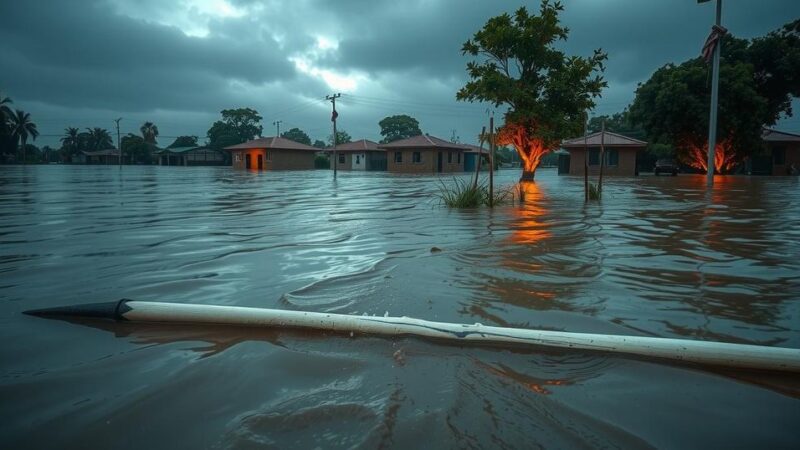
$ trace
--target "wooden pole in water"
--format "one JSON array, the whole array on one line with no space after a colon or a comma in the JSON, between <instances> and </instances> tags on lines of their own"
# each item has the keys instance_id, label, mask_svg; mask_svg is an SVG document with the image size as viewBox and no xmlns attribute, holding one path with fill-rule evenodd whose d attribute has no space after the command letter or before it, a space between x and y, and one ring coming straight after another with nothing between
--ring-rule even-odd
<instances>
[{"instance_id":1,"label":"wooden pole in water","mask_svg":"<svg viewBox=\"0 0 800 450\"><path fill-rule=\"evenodd\" d=\"M605 119L602 119L601 126L601 132L600 155L600 166L598 188L598 200L602 198L602 193L603 175L605 158L604 155L604 146L605 124Z\"/></svg>"},{"instance_id":2,"label":"wooden pole in water","mask_svg":"<svg viewBox=\"0 0 800 450\"><path fill-rule=\"evenodd\" d=\"M493 207L494 198L493 193L493 174L495 169L494 152L494 120L493 113L490 117L489 132L489 158L490 162L489 179L489 206Z\"/></svg>"},{"instance_id":3,"label":"wooden pole in water","mask_svg":"<svg viewBox=\"0 0 800 450\"><path fill-rule=\"evenodd\" d=\"M588 151L589 153L588 144L588 115L587 113L584 129L584 186L585 202L589 202L588 174Z\"/></svg>"},{"instance_id":4,"label":"wooden pole in water","mask_svg":"<svg viewBox=\"0 0 800 450\"><path fill-rule=\"evenodd\" d=\"M473 189L476 189L479 177L479 175L482 163L483 152L483 148L484 142L486 138L486 129L485 125L482 129L479 139L479 150L478 161L477 159L475 174L473 182Z\"/></svg>"},{"instance_id":5,"label":"wooden pole in water","mask_svg":"<svg viewBox=\"0 0 800 450\"><path fill-rule=\"evenodd\" d=\"M99 303L26 311L29 315L58 318L72 317L112 319L120 321L231 325L257 327L299 328L392 336L408 335L467 343L509 344L593 351L649 357L684 362L740 368L795 372L800 372L800 349L651 337L580 333L488 326L427 321L408 317L370 316L268 309L245 307L134 301L123 299L117 302Z\"/></svg>"}]
</instances>

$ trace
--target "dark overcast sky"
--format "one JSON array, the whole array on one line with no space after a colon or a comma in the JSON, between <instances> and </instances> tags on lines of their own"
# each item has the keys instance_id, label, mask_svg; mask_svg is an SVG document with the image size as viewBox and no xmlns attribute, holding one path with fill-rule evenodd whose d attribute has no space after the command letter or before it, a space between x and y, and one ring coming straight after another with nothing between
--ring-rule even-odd
<instances>
[{"instance_id":1,"label":"dark overcast sky","mask_svg":"<svg viewBox=\"0 0 800 450\"><path fill-rule=\"evenodd\" d=\"M195 135L202 137L223 108L250 106L264 115L264 135L274 135L273 121L283 120L282 130L299 126L315 140L330 135L330 104L321 100L328 93L341 92L339 126L356 138L379 139L378 120L388 115L406 113L419 119L423 131L448 139L455 128L462 141L473 141L486 117L486 107L455 102L455 93L465 81L465 60L460 54L461 45L491 17L524 5L538 11L538 1L398 0L282 0L262 1L236 0L0 0L0 92L13 98L17 107L31 112L43 135L60 135L66 126L114 128L113 118L122 117L122 133L136 131L144 120L154 121L162 132L161 146L173 142L168 136ZM566 0L562 20L571 29L569 39L563 46L567 53L588 56L598 46L610 54L605 76L609 84L595 111L596 115L620 111L632 100L636 86L666 62L679 62L697 55L714 19L714 2L699 5L693 0ZM760 36L800 16L800 0L725 0L722 23L739 37ZM779 128L800 131L800 115L780 122ZM43 136L35 143L57 145L58 136Z\"/></svg>"}]
</instances>

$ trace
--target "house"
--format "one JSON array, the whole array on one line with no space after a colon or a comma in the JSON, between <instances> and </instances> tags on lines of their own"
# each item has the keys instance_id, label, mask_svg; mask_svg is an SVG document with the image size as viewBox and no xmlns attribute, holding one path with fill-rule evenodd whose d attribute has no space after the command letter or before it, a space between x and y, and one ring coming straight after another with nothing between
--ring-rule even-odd
<instances>
[{"instance_id":1,"label":"house","mask_svg":"<svg viewBox=\"0 0 800 450\"><path fill-rule=\"evenodd\" d=\"M119 164L119 150L115 148L108 149L93 151L82 151L75 157L74 161L81 164L100 165L106 165Z\"/></svg>"},{"instance_id":2,"label":"house","mask_svg":"<svg viewBox=\"0 0 800 450\"><path fill-rule=\"evenodd\" d=\"M566 140L562 142L561 147L570 153L567 158L562 157L559 163L559 174L584 175L584 167L588 162L588 173L592 175L599 174L600 168L600 155L601 143L604 148L605 159L603 173L609 176L634 176L638 175L636 160L638 151L646 149L647 142L635 139L616 133L607 131L593 133L586 136Z\"/></svg>"},{"instance_id":3,"label":"house","mask_svg":"<svg viewBox=\"0 0 800 450\"><path fill-rule=\"evenodd\" d=\"M159 165L174 166L206 166L223 165L225 162L225 155L219 151L200 146L191 146L187 147L177 147L161 149L155 153Z\"/></svg>"},{"instance_id":4,"label":"house","mask_svg":"<svg viewBox=\"0 0 800 450\"><path fill-rule=\"evenodd\" d=\"M388 172L412 173L451 173L464 171L464 152L468 150L464 145L454 143L429 135L419 135L413 137L379 145L378 148L384 149L387 153L387 168Z\"/></svg>"},{"instance_id":5,"label":"house","mask_svg":"<svg viewBox=\"0 0 800 450\"><path fill-rule=\"evenodd\" d=\"M761 151L753 155L748 163L749 167L748 172L755 175L786 175L797 174L800 169L800 135L792 133L785 132L764 128L762 136L765 146Z\"/></svg>"},{"instance_id":6,"label":"house","mask_svg":"<svg viewBox=\"0 0 800 450\"><path fill-rule=\"evenodd\" d=\"M314 170L314 158L319 149L281 137L264 137L248 141L244 143L231 146L224 149L231 153L232 167L236 169L269 170Z\"/></svg>"},{"instance_id":7,"label":"house","mask_svg":"<svg viewBox=\"0 0 800 450\"><path fill-rule=\"evenodd\" d=\"M488 171L490 166L489 159L489 149L469 144L461 144L467 148L464 153L464 171L469 172L474 172L478 163L478 159L482 157L481 168L482 171Z\"/></svg>"},{"instance_id":8,"label":"house","mask_svg":"<svg viewBox=\"0 0 800 450\"><path fill-rule=\"evenodd\" d=\"M337 145L336 150L336 166L337 170L371 171L387 171L387 154L386 150L378 147L378 143L365 139L360 140ZM329 148L327 152L333 155L333 149Z\"/></svg>"}]
</instances>

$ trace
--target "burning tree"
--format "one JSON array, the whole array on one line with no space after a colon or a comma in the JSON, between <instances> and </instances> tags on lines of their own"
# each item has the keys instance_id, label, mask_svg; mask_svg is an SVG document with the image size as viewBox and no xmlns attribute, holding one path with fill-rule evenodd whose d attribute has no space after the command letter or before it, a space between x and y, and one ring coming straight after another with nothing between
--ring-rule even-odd
<instances>
[{"instance_id":1,"label":"burning tree","mask_svg":"<svg viewBox=\"0 0 800 450\"><path fill-rule=\"evenodd\" d=\"M718 142L715 149L715 172L726 173L748 156L762 147L761 135L763 127L775 124L782 114L792 116L791 99L800 92L800 18L762 37L751 40L738 39L729 35L723 38L720 69L718 115ZM632 122L643 127L650 141L673 145L676 149L678 158L686 164L703 171L707 170L710 87L709 66L699 57L677 65L668 64L660 68L644 83L638 87L629 115Z\"/></svg>"},{"instance_id":2,"label":"burning tree","mask_svg":"<svg viewBox=\"0 0 800 450\"><path fill-rule=\"evenodd\" d=\"M590 57L567 56L555 47L556 41L567 40L568 30L559 23L559 13L564 9L560 3L543 0L538 15L530 15L524 6L518 9L513 17L506 13L488 20L484 27L462 46L462 53L481 58L466 65L470 80L457 93L457 100L490 102L497 107L503 105L508 107L504 117L505 123L498 131L496 143L502 145L513 145L524 162L522 179L532 180L543 155L557 148L563 139L576 136L582 133L586 110L594 107L594 100L606 85L600 74L604 70L603 61L608 57L599 49Z\"/></svg>"}]
</instances>

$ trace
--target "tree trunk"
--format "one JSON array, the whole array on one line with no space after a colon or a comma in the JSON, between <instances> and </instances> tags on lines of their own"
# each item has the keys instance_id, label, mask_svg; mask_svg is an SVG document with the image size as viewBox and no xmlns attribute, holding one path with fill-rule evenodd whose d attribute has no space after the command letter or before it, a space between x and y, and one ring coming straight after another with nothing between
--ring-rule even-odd
<instances>
[{"instance_id":1,"label":"tree trunk","mask_svg":"<svg viewBox=\"0 0 800 450\"><path fill-rule=\"evenodd\" d=\"M22 147L22 163L23 165L26 164L26 139L23 137L21 137Z\"/></svg>"},{"instance_id":2,"label":"tree trunk","mask_svg":"<svg viewBox=\"0 0 800 450\"><path fill-rule=\"evenodd\" d=\"M520 181L534 181L535 174L536 168L533 168L533 170L525 170L524 168L521 176Z\"/></svg>"}]
</instances>

